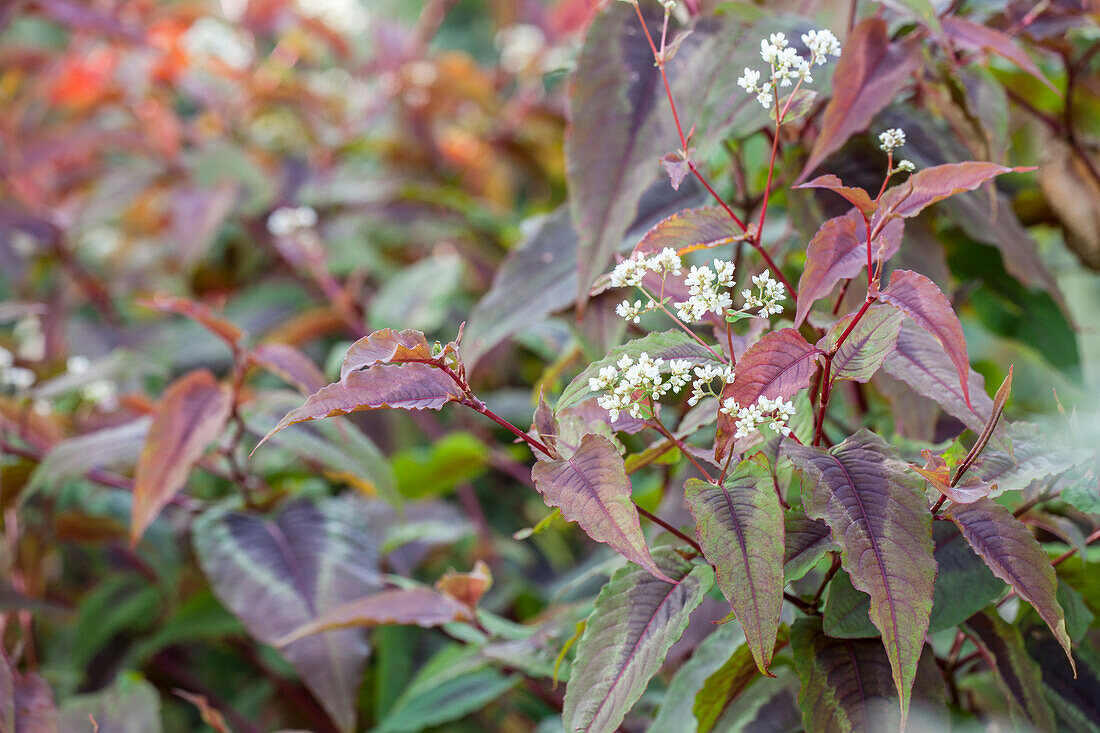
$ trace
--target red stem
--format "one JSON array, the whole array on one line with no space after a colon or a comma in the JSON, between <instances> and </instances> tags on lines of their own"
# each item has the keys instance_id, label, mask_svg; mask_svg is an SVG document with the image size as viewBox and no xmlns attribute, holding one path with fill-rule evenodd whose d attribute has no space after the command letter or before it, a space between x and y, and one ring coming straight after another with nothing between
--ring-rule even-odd
<instances>
[{"instance_id":1,"label":"red stem","mask_svg":"<svg viewBox=\"0 0 1100 733\"><path fill-rule=\"evenodd\" d=\"M825 355L826 361L824 372L821 384L821 391L813 445L816 446L820 444L823 434L824 420L831 393L832 382L831 377L831 367L833 356L844 342L867 311L870 305L874 302L875 298L869 294L861 308L842 334L833 348Z\"/></svg>"}]
</instances>

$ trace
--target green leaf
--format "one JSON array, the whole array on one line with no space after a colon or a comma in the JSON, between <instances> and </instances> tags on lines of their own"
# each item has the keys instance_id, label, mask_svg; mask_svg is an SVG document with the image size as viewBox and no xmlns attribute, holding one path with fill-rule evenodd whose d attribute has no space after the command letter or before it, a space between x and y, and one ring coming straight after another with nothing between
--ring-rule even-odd
<instances>
[{"instance_id":1,"label":"green leaf","mask_svg":"<svg viewBox=\"0 0 1100 733\"><path fill-rule=\"evenodd\" d=\"M986 497L971 504L950 504L943 515L957 525L962 535L998 578L1010 584L1020 598L1030 603L1050 628L1055 637L1062 646L1073 667L1074 663L1062 608L1056 599L1057 579L1049 558L1028 527L1015 518L1009 510Z\"/></svg>"},{"instance_id":2,"label":"green leaf","mask_svg":"<svg viewBox=\"0 0 1100 733\"><path fill-rule=\"evenodd\" d=\"M430 332L440 328L447 321L448 309L455 303L455 293L461 282L463 271L463 260L456 252L434 254L415 263L388 277L371 301L368 321L372 328L402 327Z\"/></svg>"},{"instance_id":3,"label":"green leaf","mask_svg":"<svg viewBox=\"0 0 1100 733\"><path fill-rule=\"evenodd\" d=\"M1020 630L1002 619L995 611L978 614L967 620L966 627L995 662L995 677L1012 711L1021 716L1039 731L1054 731L1055 727L1052 713L1042 694L1042 676L1038 665L1027 653Z\"/></svg>"},{"instance_id":4,"label":"green leaf","mask_svg":"<svg viewBox=\"0 0 1100 733\"><path fill-rule=\"evenodd\" d=\"M162 729L160 713L161 707L160 696L156 688L144 679L132 673L122 673L107 688L96 693L71 697L60 708L60 731L79 731L90 730L90 716L95 720L100 731L115 733L160 733Z\"/></svg>"},{"instance_id":5,"label":"green leaf","mask_svg":"<svg viewBox=\"0 0 1100 733\"><path fill-rule=\"evenodd\" d=\"M783 601L784 529L783 513L768 470L752 460L744 460L731 472L721 486L691 478L685 484L685 498L696 523L695 534L708 561L715 566L717 583L743 628L748 645L761 672L767 675L776 638Z\"/></svg>"},{"instance_id":6,"label":"green leaf","mask_svg":"<svg viewBox=\"0 0 1100 733\"><path fill-rule=\"evenodd\" d=\"M415 499L439 496L450 493L458 485L476 478L485 472L489 457L489 448L470 433L454 432L445 435L428 446L408 449L396 453L391 460L399 494L406 498Z\"/></svg>"},{"instance_id":7,"label":"green leaf","mask_svg":"<svg viewBox=\"0 0 1100 733\"><path fill-rule=\"evenodd\" d=\"M566 693L562 718L568 732L610 733L616 729L662 665L669 648L679 639L687 625L689 616L712 584L710 566L690 564L669 548L664 548L654 553L654 560L662 573L677 580L673 586L637 567L629 566L618 570L600 592L578 647Z\"/></svg>"},{"instance_id":8,"label":"green leaf","mask_svg":"<svg viewBox=\"0 0 1100 733\"><path fill-rule=\"evenodd\" d=\"M710 676L723 666L730 656L731 651L743 647L745 639L740 625L728 623L720 625L713 631L696 647L691 656L677 671L664 694L656 716L648 729L648 733L696 733L698 729L693 707L696 695ZM751 665L751 657L746 661Z\"/></svg>"},{"instance_id":9,"label":"green leaf","mask_svg":"<svg viewBox=\"0 0 1100 733\"><path fill-rule=\"evenodd\" d=\"M895 687L888 679L892 665L880 642L869 640L837 639L822 634L820 619L805 618L796 622L791 633L792 654L802 683L798 701L802 711L804 727L807 733L881 731L904 729L904 719L898 721L898 699ZM914 694L922 714L922 725L928 730L948 730L948 725L944 701L944 684L930 648L922 647L914 677Z\"/></svg>"},{"instance_id":10,"label":"green leaf","mask_svg":"<svg viewBox=\"0 0 1100 733\"><path fill-rule=\"evenodd\" d=\"M835 380L852 380L862 383L867 383L882 365L888 355L895 349L903 320L902 314L894 309L872 306L855 326L833 356L832 365L832 375ZM827 352L831 351L854 317L854 313L838 321L817 344L817 348Z\"/></svg>"},{"instance_id":11,"label":"green leaf","mask_svg":"<svg viewBox=\"0 0 1100 733\"><path fill-rule=\"evenodd\" d=\"M696 365L709 363L718 364L718 360L700 344L682 331L653 332L612 349L606 357L593 363L570 382L563 392L555 407L557 413L594 395L589 388L589 379L596 376L603 367L613 365L625 355L636 361L639 355L644 352L654 359L661 358L665 360L663 370L668 371L668 362L674 359L685 359Z\"/></svg>"},{"instance_id":12,"label":"green leaf","mask_svg":"<svg viewBox=\"0 0 1100 733\"><path fill-rule=\"evenodd\" d=\"M749 684L757 678L757 666L748 645L735 648L723 665L712 674L707 679L695 697L692 713L697 721L699 733L707 733L711 731L731 702L739 698ZM789 633L784 625L776 636L776 646L768 652L768 656L788 643Z\"/></svg>"},{"instance_id":13,"label":"green leaf","mask_svg":"<svg viewBox=\"0 0 1100 733\"><path fill-rule=\"evenodd\" d=\"M921 482L897 458L893 450L880 438L863 429L827 452L815 448L784 442L785 452L810 481L809 491L802 495L808 517L824 520L830 527L834 541L841 547L841 561L856 588L871 595L870 617L882 636L900 699L903 724L907 716L911 689L930 617L936 565L933 555L931 518Z\"/></svg>"},{"instance_id":14,"label":"green leaf","mask_svg":"<svg viewBox=\"0 0 1100 733\"><path fill-rule=\"evenodd\" d=\"M349 497L315 503L301 499L286 504L272 519L219 507L203 513L193 525L193 541L199 563L218 599L239 618L254 638L272 646L281 638L345 602L370 594L380 588L378 537L381 530L370 525L361 502ZM360 629L341 629L302 639L280 650L342 732L354 728L359 678L370 649Z\"/></svg>"}]
</instances>

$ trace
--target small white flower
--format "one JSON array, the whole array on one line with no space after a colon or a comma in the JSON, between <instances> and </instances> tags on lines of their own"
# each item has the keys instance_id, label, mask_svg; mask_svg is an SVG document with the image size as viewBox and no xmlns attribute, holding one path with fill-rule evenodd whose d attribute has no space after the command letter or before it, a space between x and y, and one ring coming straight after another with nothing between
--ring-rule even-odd
<instances>
[{"instance_id":1,"label":"small white flower","mask_svg":"<svg viewBox=\"0 0 1100 733\"><path fill-rule=\"evenodd\" d=\"M713 262L717 282L720 286L727 287L732 287L735 283L735 264L730 261L726 261L715 259Z\"/></svg>"},{"instance_id":2,"label":"small white flower","mask_svg":"<svg viewBox=\"0 0 1100 733\"><path fill-rule=\"evenodd\" d=\"M841 46L838 40L832 32L826 29L812 30L801 36L803 42L811 52L813 63L820 65L826 64L826 55L840 56Z\"/></svg>"},{"instance_id":3,"label":"small white flower","mask_svg":"<svg viewBox=\"0 0 1100 733\"><path fill-rule=\"evenodd\" d=\"M662 5L666 12L672 12L675 8L678 0L660 0L660 4Z\"/></svg>"},{"instance_id":4,"label":"small white flower","mask_svg":"<svg viewBox=\"0 0 1100 733\"><path fill-rule=\"evenodd\" d=\"M879 135L880 145L880 149L886 152L891 152L895 149L904 145L906 141L906 136L903 130L899 128L892 128L885 131Z\"/></svg>"},{"instance_id":5,"label":"small white flower","mask_svg":"<svg viewBox=\"0 0 1100 733\"><path fill-rule=\"evenodd\" d=\"M915 171L915 165L909 160L905 159L898 162L896 166L895 165L897 171L911 172Z\"/></svg>"},{"instance_id":6,"label":"small white flower","mask_svg":"<svg viewBox=\"0 0 1100 733\"><path fill-rule=\"evenodd\" d=\"M0 371L11 367L14 362L14 357L12 353L4 347L0 346Z\"/></svg>"},{"instance_id":7,"label":"small white flower","mask_svg":"<svg viewBox=\"0 0 1100 733\"><path fill-rule=\"evenodd\" d=\"M0 373L0 383L14 388L17 390L22 390L30 387L36 382L36 375L32 370L21 367L10 367Z\"/></svg>"},{"instance_id":8,"label":"small white flower","mask_svg":"<svg viewBox=\"0 0 1100 733\"><path fill-rule=\"evenodd\" d=\"M768 109L772 108L773 99L774 99L772 94L763 90L757 96L757 101L763 108Z\"/></svg>"},{"instance_id":9,"label":"small white flower","mask_svg":"<svg viewBox=\"0 0 1100 733\"><path fill-rule=\"evenodd\" d=\"M680 274L682 265L681 260L676 250L666 247L659 253L648 259L645 266L651 271L665 275L670 273L676 275Z\"/></svg>"},{"instance_id":10,"label":"small white flower","mask_svg":"<svg viewBox=\"0 0 1100 733\"><path fill-rule=\"evenodd\" d=\"M90 366L90 362L86 357L79 355L69 356L66 362L66 368L69 373L76 375L82 374L86 372Z\"/></svg>"},{"instance_id":11,"label":"small white flower","mask_svg":"<svg viewBox=\"0 0 1100 733\"><path fill-rule=\"evenodd\" d=\"M640 253L636 253L629 258L619 263L611 273L610 282L613 287L631 287L640 285L647 270L647 265L644 256Z\"/></svg>"},{"instance_id":12,"label":"small white flower","mask_svg":"<svg viewBox=\"0 0 1100 733\"><path fill-rule=\"evenodd\" d=\"M628 300L624 300L623 302L616 306L616 313L621 317L628 321L632 321L637 324L640 320L640 315L645 311L640 300L636 300L632 305Z\"/></svg>"},{"instance_id":13,"label":"small white flower","mask_svg":"<svg viewBox=\"0 0 1100 733\"><path fill-rule=\"evenodd\" d=\"M760 78L760 72L746 67L742 76L737 80L738 85L746 91L752 93L757 91L757 83Z\"/></svg>"},{"instance_id":14,"label":"small white flower","mask_svg":"<svg viewBox=\"0 0 1100 733\"><path fill-rule=\"evenodd\" d=\"M290 236L314 227L318 221L317 213L312 207L306 206L298 207L281 207L272 212L267 221L267 229L273 236Z\"/></svg>"}]
</instances>

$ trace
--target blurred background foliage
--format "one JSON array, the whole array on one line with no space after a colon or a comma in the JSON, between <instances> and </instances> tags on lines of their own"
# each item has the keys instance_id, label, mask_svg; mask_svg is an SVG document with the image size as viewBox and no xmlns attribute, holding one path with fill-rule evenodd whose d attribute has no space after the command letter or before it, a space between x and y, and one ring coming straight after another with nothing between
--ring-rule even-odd
<instances>
[{"instance_id":1,"label":"blurred background foliage","mask_svg":"<svg viewBox=\"0 0 1100 733\"><path fill-rule=\"evenodd\" d=\"M31 0L0 3L0 345L7 354L0 403L0 605L5 663L48 682L65 731L99 730L192 731L221 716L236 733L291 728L399 731L554 730L562 692L552 681L555 660L617 559L551 514L529 484L525 452L472 414L371 414L295 427L246 460L249 449L301 396L294 387L335 380L347 345L374 328L414 328L447 343L465 321L477 357L472 382L498 413L525 427L540 388L552 395L625 333L601 299L579 321L568 311L575 285L547 279L569 241L559 208L566 198L565 133L569 76L596 0L220 0ZM1016 365L1010 414L1085 444L1095 438L1100 380L1100 177L1100 35L1095 16L1067 2L1024 3L987 1L944 4L1015 29L1023 46L1060 93L994 53L957 68L933 54L913 90L880 121L909 131L914 163L975 158L1038 166L1038 173L1011 177L997 196L1005 212L990 229L964 206L918 220L899 258L952 293L964 325L973 365L994 386ZM361 679L346 702L311 664L289 665L219 584L217 559L246 557L236 526L219 514L244 508L242 516L286 516L308 505L318 514L294 518L330 538L361 535L362 548L327 548L305 595L322 595L373 563L388 583L434 583L451 568L466 572L484 560L493 574L477 627L379 627L349 665ZM129 483L159 397L178 376L202 366L229 380L236 352L182 307L151 307L168 295L204 305L244 331L248 347L290 347L247 375L241 398L243 443L228 434L197 464L184 495L131 547ZM731 132L727 140L709 140L704 161L736 202L763 187L768 140ZM794 192L777 196L772 224L795 274L806 243L833 203ZM900 397L866 419L887 433L900 424L911 439L941 440L959 426L924 402ZM685 511L665 495L674 471L662 460L634 477L635 498L643 507ZM759 5L760 14L797 13L842 32L849 2L792 2ZM829 163L855 185L882 165L855 139ZM1048 539L1069 546L1081 533L1080 509L1055 506ZM710 626L705 619L672 651L671 664L681 661ZM890 2L892 28L912 27L911 2ZM791 180L807 151L795 140L781 165ZM1100 613L1100 595L1080 586L1090 609ZM1005 255L1034 247L1035 262Z\"/></svg>"}]
</instances>

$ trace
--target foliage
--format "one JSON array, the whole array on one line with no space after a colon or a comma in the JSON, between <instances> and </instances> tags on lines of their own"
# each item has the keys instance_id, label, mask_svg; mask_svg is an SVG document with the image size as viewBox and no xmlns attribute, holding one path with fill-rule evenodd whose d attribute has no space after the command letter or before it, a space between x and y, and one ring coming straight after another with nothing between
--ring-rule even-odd
<instances>
[{"instance_id":1,"label":"foliage","mask_svg":"<svg viewBox=\"0 0 1100 733\"><path fill-rule=\"evenodd\" d=\"M263 731L851 731L977 729L1095 730L1100 656L1100 592L1092 566L1100 533L1100 352L1094 332L1100 240L1099 16L1072 3L852 3L846 25L830 3L798 3L798 16L766 4L669 1L492 3L259 0L214 4L48 0L0 9L0 119L4 137L0 205L0 731Z\"/></svg>"}]
</instances>

